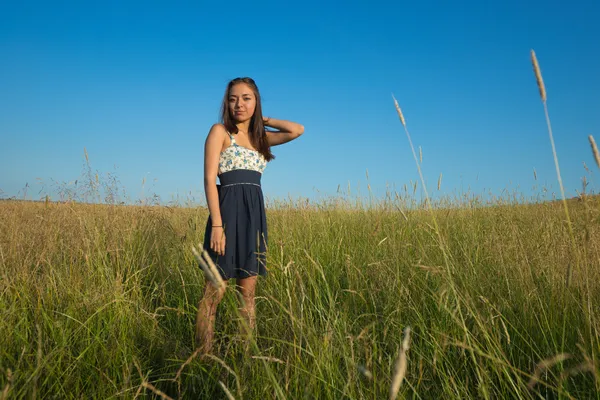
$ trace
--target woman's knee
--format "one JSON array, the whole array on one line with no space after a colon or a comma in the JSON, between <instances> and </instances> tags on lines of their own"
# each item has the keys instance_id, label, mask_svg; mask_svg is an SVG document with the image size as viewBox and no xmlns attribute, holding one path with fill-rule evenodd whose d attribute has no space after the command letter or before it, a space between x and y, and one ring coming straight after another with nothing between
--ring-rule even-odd
<instances>
[{"instance_id":1,"label":"woman's knee","mask_svg":"<svg viewBox=\"0 0 600 400\"><path fill-rule=\"evenodd\" d=\"M223 297L226 291L226 285L219 288L217 288L211 283L207 282L202 301L206 303L215 305L219 304Z\"/></svg>"},{"instance_id":2,"label":"woman's knee","mask_svg":"<svg viewBox=\"0 0 600 400\"><path fill-rule=\"evenodd\" d=\"M255 290L257 281L257 276L241 279L237 282L237 286L239 294L245 299L253 299L255 294Z\"/></svg>"}]
</instances>

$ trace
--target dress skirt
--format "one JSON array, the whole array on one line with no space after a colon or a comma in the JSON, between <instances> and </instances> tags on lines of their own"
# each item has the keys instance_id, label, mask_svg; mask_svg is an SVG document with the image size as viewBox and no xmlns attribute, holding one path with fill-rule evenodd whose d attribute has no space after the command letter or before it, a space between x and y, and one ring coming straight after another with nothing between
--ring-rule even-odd
<instances>
[{"instance_id":1,"label":"dress skirt","mask_svg":"<svg viewBox=\"0 0 600 400\"><path fill-rule=\"evenodd\" d=\"M212 226L212 220L209 215L205 231L204 246L217 266L222 278L226 280L231 278L240 279L258 275L263 276L267 274L266 265L267 227L264 199L260 183L261 173L251 170L239 169L223 173L219 177L220 185L217 185L220 209L226 239L224 255L219 255L210 248L210 242Z\"/></svg>"}]
</instances>

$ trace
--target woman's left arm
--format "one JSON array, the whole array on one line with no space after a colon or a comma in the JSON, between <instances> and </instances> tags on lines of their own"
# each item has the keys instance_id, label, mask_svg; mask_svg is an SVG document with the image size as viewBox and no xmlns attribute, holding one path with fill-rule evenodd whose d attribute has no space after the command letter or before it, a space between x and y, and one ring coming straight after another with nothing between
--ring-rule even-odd
<instances>
[{"instance_id":1,"label":"woman's left arm","mask_svg":"<svg viewBox=\"0 0 600 400\"><path fill-rule=\"evenodd\" d=\"M283 120L279 120L272 118L264 117L263 119L264 125L273 128L278 129L278 131L266 131L268 142L271 147L289 142L297 138L303 134L304 130L304 126L294 122Z\"/></svg>"}]
</instances>

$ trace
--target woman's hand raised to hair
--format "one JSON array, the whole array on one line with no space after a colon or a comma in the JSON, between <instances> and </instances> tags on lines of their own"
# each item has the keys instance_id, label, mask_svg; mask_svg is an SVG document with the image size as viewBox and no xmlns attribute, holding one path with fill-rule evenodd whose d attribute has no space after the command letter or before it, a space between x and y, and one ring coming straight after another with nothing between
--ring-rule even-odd
<instances>
[{"instance_id":1,"label":"woman's hand raised to hair","mask_svg":"<svg viewBox=\"0 0 600 400\"><path fill-rule=\"evenodd\" d=\"M304 126L298 123L290 121L271 118L267 117L263 117L264 125L273 128L277 129L277 131L266 131L267 139L270 146L280 145L291 141L301 136L304 131Z\"/></svg>"}]
</instances>

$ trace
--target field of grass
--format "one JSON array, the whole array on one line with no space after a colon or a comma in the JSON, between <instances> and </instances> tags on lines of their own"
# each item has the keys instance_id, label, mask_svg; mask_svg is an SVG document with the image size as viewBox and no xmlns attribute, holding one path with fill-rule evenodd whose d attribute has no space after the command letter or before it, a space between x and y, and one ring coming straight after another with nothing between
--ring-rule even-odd
<instances>
[{"instance_id":1,"label":"field of grass","mask_svg":"<svg viewBox=\"0 0 600 400\"><path fill-rule=\"evenodd\" d=\"M245 353L240 333L235 291L230 289L218 311L215 356L207 358L194 357L194 318L205 280L189 249L202 240L207 211L201 208L0 201L0 398L133 398L138 397L268 399L387 399L405 328L411 327L406 373L398 398L447 399L482 398L600 398L600 334L600 200L591 197L569 203L574 236L569 232L562 203L473 207L468 202L432 211L403 209L403 200L369 208L289 204L267 210L270 238L268 253L269 274L257 287L257 328L255 346Z\"/></svg>"}]
</instances>

